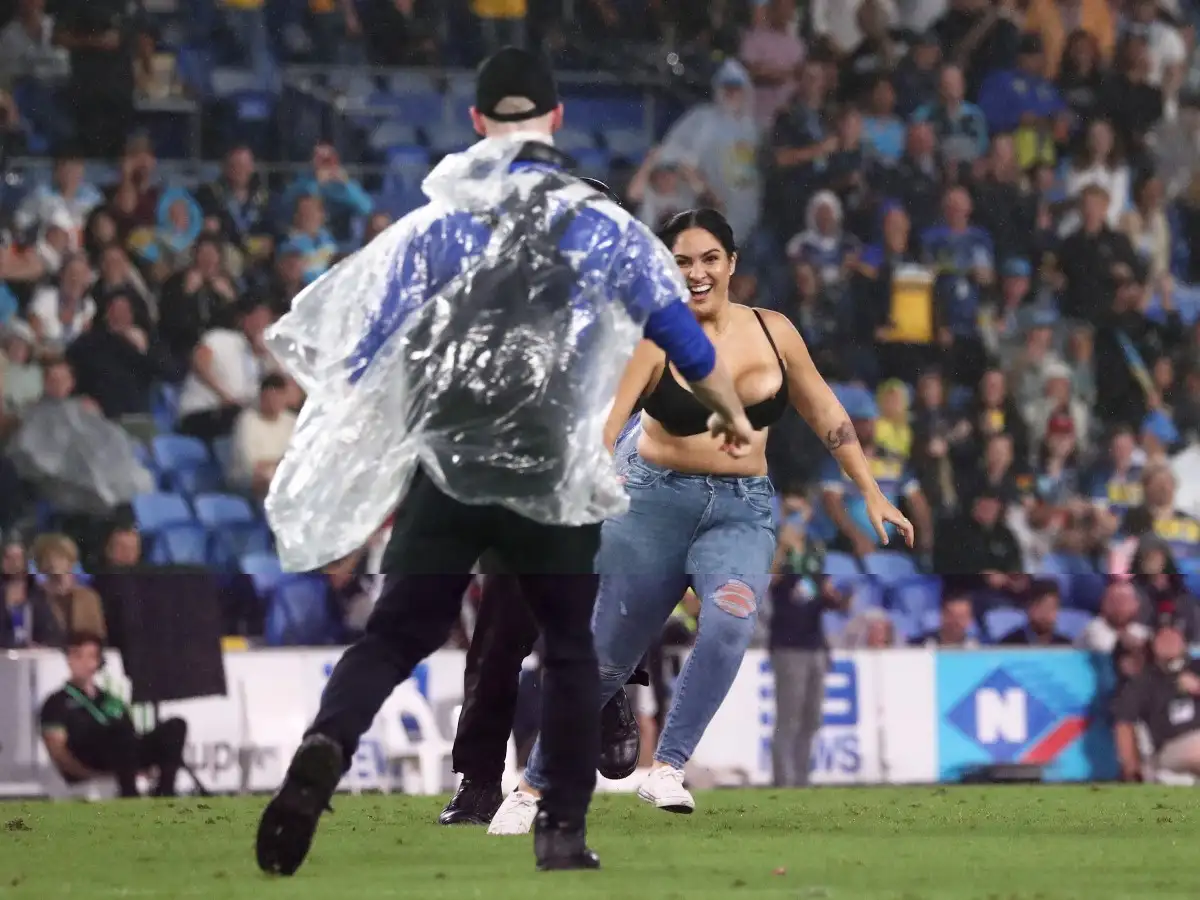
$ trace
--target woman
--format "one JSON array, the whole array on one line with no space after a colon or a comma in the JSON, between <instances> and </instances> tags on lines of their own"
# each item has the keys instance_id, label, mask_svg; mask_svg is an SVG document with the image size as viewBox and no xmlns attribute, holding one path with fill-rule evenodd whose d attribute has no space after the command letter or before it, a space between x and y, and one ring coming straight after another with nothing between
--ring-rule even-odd
<instances>
[{"instance_id":1,"label":"woman","mask_svg":"<svg viewBox=\"0 0 1200 900\"><path fill-rule=\"evenodd\" d=\"M688 287L691 308L733 376L756 434L747 454L732 460L708 434L706 413L653 345L643 341L630 361L615 398L605 434L611 448L639 401L642 405L641 428L625 439L637 443L627 462L625 482L630 498L629 512L605 523L596 563L601 581L593 623L604 703L625 683L689 585L701 601L697 641L680 675L651 770L638 796L664 810L689 814L695 800L684 787L684 767L734 681L755 628L757 612L769 589L775 546L772 494L765 453L768 430L791 404L801 413L865 496L870 522L886 544L885 523L893 523L912 547L913 527L878 489L845 410L816 369L798 332L783 315L732 304L728 284L738 262L733 232L720 212L703 209L682 213L668 222L659 236L672 249ZM545 785L539 749L535 747L520 788L507 798L493 820L489 834L527 833L536 815L536 791ZM617 458L627 457L624 441Z\"/></svg>"},{"instance_id":2,"label":"woman","mask_svg":"<svg viewBox=\"0 0 1200 900\"><path fill-rule=\"evenodd\" d=\"M1130 180L1129 169L1122 161L1117 151L1112 125L1107 120L1097 119L1089 124L1084 149L1072 160L1067 176L1067 194L1072 197L1080 195L1085 187L1097 184L1108 193L1109 203L1107 218L1109 226L1115 229L1119 225L1120 219L1128 204Z\"/></svg>"},{"instance_id":3,"label":"woman","mask_svg":"<svg viewBox=\"0 0 1200 900\"><path fill-rule=\"evenodd\" d=\"M1134 189L1134 202L1122 218L1121 229L1147 264L1150 283L1161 290L1169 287L1172 249L1172 237L1169 221L1164 208L1164 188L1161 180L1153 174L1139 178Z\"/></svg>"},{"instance_id":4,"label":"woman","mask_svg":"<svg viewBox=\"0 0 1200 900\"><path fill-rule=\"evenodd\" d=\"M1086 122L1095 118L1100 103L1103 78L1103 72L1099 46L1094 36L1084 30L1077 30L1070 35L1063 53L1062 62L1057 83L1060 94L1079 122Z\"/></svg>"}]
</instances>

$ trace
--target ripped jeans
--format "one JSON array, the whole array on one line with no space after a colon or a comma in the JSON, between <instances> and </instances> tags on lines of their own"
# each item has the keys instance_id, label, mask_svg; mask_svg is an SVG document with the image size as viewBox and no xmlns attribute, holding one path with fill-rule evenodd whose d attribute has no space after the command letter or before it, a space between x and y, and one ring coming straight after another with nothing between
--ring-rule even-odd
<instances>
[{"instance_id":1,"label":"ripped jeans","mask_svg":"<svg viewBox=\"0 0 1200 900\"><path fill-rule=\"evenodd\" d=\"M690 585L701 601L697 640L675 684L671 708L655 754L655 760L683 769L733 683L755 630L758 608L767 595L775 543L772 504L774 490L768 477L742 478L683 474L647 463L635 454L628 460L625 485L632 502L627 513L604 523L596 567L602 578L592 623L601 677L600 707L625 683ZM544 788L539 749L535 746L524 776L533 788Z\"/></svg>"}]
</instances>

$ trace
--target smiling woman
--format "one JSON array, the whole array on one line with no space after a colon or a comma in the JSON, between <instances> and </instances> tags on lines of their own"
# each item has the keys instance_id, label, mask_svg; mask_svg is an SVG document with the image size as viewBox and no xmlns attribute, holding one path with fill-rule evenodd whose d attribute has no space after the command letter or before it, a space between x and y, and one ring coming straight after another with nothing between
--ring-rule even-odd
<instances>
[{"instance_id":1,"label":"smiling woman","mask_svg":"<svg viewBox=\"0 0 1200 900\"><path fill-rule=\"evenodd\" d=\"M671 218L658 236L672 251L688 289L690 307L733 377L754 433L747 453L732 458L706 428L708 412L682 382L660 349L643 341L625 372L606 427L606 441L615 450L630 500L629 512L605 522L595 565L602 579L592 625L600 666L603 704L624 684L689 586L701 601L697 641L681 673L650 773L638 792L641 799L669 812L690 813L695 801L683 783L683 769L730 688L755 629L757 612L769 587L775 540L772 488L765 455L767 432L791 403L822 436L844 469L861 487L882 538L884 522L894 522L912 545L912 525L879 493L844 409L814 366L801 337L789 321L776 313L737 305L729 299L729 282L739 263L733 232L720 212L700 208ZM534 747L521 788L507 799L493 819L490 834L524 833L533 824L528 797L545 786L539 747ZM640 425L614 446L637 403L643 407Z\"/></svg>"}]
</instances>

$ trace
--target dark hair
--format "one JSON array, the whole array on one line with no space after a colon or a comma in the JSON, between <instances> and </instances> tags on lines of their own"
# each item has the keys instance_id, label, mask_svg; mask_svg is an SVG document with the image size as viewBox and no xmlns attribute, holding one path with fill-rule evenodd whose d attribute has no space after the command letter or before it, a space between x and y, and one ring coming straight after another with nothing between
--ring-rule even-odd
<instances>
[{"instance_id":1,"label":"dark hair","mask_svg":"<svg viewBox=\"0 0 1200 900\"><path fill-rule=\"evenodd\" d=\"M89 644L95 644L99 650L103 650L104 646L104 640L100 635L92 631L80 630L75 630L68 634L63 648L68 651Z\"/></svg>"},{"instance_id":2,"label":"dark hair","mask_svg":"<svg viewBox=\"0 0 1200 900\"><path fill-rule=\"evenodd\" d=\"M669 248L673 249L675 243L682 232L695 228L708 232L717 240L728 255L732 257L737 251L733 230L723 215L713 208L699 208L682 212L669 219L658 232L659 239Z\"/></svg>"},{"instance_id":3,"label":"dark hair","mask_svg":"<svg viewBox=\"0 0 1200 900\"><path fill-rule=\"evenodd\" d=\"M1048 596L1052 596L1059 598L1061 593L1059 582L1052 578L1033 580L1029 587L1028 602L1031 605Z\"/></svg>"},{"instance_id":4,"label":"dark hair","mask_svg":"<svg viewBox=\"0 0 1200 900\"><path fill-rule=\"evenodd\" d=\"M201 233L194 242L192 249L194 258L202 246L207 245L211 246L217 253L220 257L224 252L224 242L218 234L210 233Z\"/></svg>"},{"instance_id":5,"label":"dark hair","mask_svg":"<svg viewBox=\"0 0 1200 900\"><path fill-rule=\"evenodd\" d=\"M260 387L260 391L273 390L284 390L287 386L287 381L283 376L277 373L270 373L261 378Z\"/></svg>"}]
</instances>

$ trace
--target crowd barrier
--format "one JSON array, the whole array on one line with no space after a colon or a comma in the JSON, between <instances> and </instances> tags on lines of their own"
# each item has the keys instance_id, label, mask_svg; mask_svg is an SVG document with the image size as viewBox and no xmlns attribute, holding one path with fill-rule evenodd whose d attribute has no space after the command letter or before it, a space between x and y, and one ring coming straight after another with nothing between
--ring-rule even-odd
<instances>
[{"instance_id":1,"label":"crowd barrier","mask_svg":"<svg viewBox=\"0 0 1200 900\"><path fill-rule=\"evenodd\" d=\"M813 782L819 784L929 783L958 780L970 769L991 763L1042 763L1048 781L1083 781L1113 778L1117 767L1105 702L1114 679L1108 658L1071 650L988 650L961 652L903 649L835 654L827 674L823 724L813 750ZM181 716L190 724L186 757L209 789L222 792L273 791L316 706L323 685L341 651L333 648L229 652L224 656L228 696L161 704L159 716ZM369 732L342 786L344 790L397 789L412 793L432 793L453 787L448 752L462 695L463 652L446 650L435 654L392 696ZM61 653L26 650L0 659L0 794L44 794L55 781L36 726L40 701L63 685L67 670ZM749 651L734 686L694 755L694 763L709 770L716 784L770 785L774 682L768 653ZM129 696L117 653L109 653L101 678L107 689ZM637 776L620 783L604 783L603 789L625 790L636 786Z\"/></svg>"}]
</instances>

